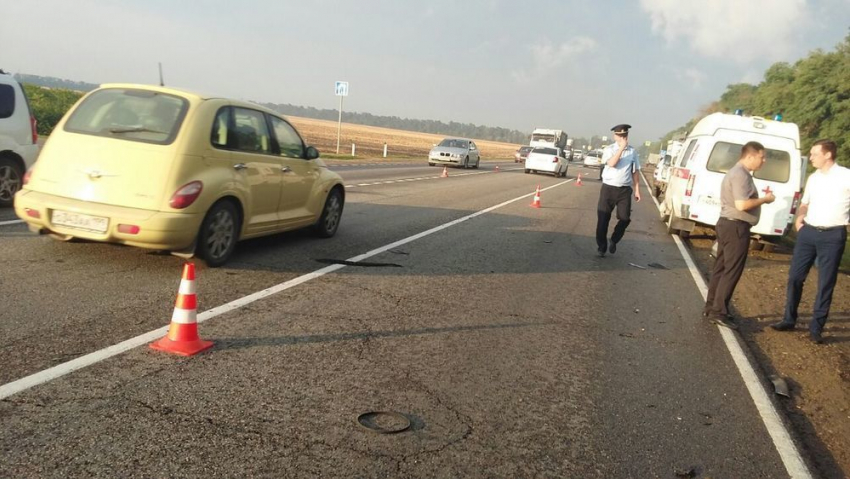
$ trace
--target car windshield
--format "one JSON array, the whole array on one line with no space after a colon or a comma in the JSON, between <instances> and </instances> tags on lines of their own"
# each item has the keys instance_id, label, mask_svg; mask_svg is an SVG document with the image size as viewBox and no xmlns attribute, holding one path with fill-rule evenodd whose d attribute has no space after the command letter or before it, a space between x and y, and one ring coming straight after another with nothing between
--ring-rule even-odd
<instances>
[{"instance_id":1,"label":"car windshield","mask_svg":"<svg viewBox=\"0 0 850 479\"><path fill-rule=\"evenodd\" d=\"M532 141L537 141L554 142L555 138L556 137L552 134L545 134L537 133L532 135Z\"/></svg>"},{"instance_id":2,"label":"car windshield","mask_svg":"<svg viewBox=\"0 0 850 479\"><path fill-rule=\"evenodd\" d=\"M551 155L556 155L558 154L558 150L554 148L534 148L533 152L535 153Z\"/></svg>"},{"instance_id":3,"label":"car windshield","mask_svg":"<svg viewBox=\"0 0 850 479\"><path fill-rule=\"evenodd\" d=\"M754 172L753 176L758 179L785 183L789 180L790 172L790 156L788 152L779 150L765 149L765 155L766 161L762 168ZM730 168L736 164L739 159L743 145L724 142L717 142L713 149L706 166L709 171L711 171L725 174Z\"/></svg>"},{"instance_id":4,"label":"car windshield","mask_svg":"<svg viewBox=\"0 0 850 479\"><path fill-rule=\"evenodd\" d=\"M597 152L595 151L591 151L587 153L586 156L591 157L598 157L601 155Z\"/></svg>"},{"instance_id":5,"label":"car windshield","mask_svg":"<svg viewBox=\"0 0 850 479\"><path fill-rule=\"evenodd\" d=\"M468 149L468 141L464 140L454 139L443 139L438 146L442 147L457 148Z\"/></svg>"},{"instance_id":6,"label":"car windshield","mask_svg":"<svg viewBox=\"0 0 850 479\"><path fill-rule=\"evenodd\" d=\"M75 109L65 126L66 131L91 135L118 138L126 140L160 144L171 144L176 136L188 108L188 101L177 96L146 90L124 89L115 89L101 90L91 94Z\"/></svg>"}]
</instances>

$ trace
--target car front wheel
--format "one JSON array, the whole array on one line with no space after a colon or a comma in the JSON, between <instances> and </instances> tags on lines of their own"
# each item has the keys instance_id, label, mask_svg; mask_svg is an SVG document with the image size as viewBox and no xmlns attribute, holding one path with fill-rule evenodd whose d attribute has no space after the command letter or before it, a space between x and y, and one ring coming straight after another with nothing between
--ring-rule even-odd
<instances>
[{"instance_id":1,"label":"car front wheel","mask_svg":"<svg viewBox=\"0 0 850 479\"><path fill-rule=\"evenodd\" d=\"M219 201L209 210L202 224L198 237L197 247L200 255L206 262L209 267L217 267L223 265L231 255L238 239L238 214L234 205L228 201Z\"/></svg>"},{"instance_id":2,"label":"car front wheel","mask_svg":"<svg viewBox=\"0 0 850 479\"><path fill-rule=\"evenodd\" d=\"M332 189L327 198L321 215L314 228L315 233L320 237L327 238L334 236L339 226L344 205L343 197L338 189Z\"/></svg>"}]
</instances>

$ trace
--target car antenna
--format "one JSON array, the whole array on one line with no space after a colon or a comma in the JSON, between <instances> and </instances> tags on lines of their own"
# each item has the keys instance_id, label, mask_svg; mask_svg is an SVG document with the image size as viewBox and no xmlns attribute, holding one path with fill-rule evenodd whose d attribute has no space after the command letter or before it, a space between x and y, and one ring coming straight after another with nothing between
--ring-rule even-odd
<instances>
[{"instance_id":1,"label":"car antenna","mask_svg":"<svg viewBox=\"0 0 850 479\"><path fill-rule=\"evenodd\" d=\"M160 86L164 86L164 83L162 69L162 65L160 61L159 64L159 70L160 82Z\"/></svg>"}]
</instances>

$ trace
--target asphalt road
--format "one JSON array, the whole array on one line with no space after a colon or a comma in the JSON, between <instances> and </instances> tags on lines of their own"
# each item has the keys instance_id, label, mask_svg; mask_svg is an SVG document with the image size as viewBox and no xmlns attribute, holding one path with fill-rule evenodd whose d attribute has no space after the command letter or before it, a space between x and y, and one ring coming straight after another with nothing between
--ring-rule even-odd
<instances>
[{"instance_id":1,"label":"asphalt road","mask_svg":"<svg viewBox=\"0 0 850 479\"><path fill-rule=\"evenodd\" d=\"M673 240L665 233L647 191L615 256L596 258L594 235L599 181L590 178L577 187L573 179L580 170L595 179L598 172L571 165L567 179L525 174L506 161L498 174L488 162L478 170L449 169L449 178L438 178L442 169L416 165L361 165L333 167L347 180L347 201L339 235L324 241L300 231L241 243L227 267L209 269L198 262L199 311L204 311L326 267L328 260L346 260L494 206L498 208L405 243L367 259L371 266L348 266L201 323L201 335L217 344L212 350L191 358L177 358L141 347L1 400L0 408L0 477L671 477L692 471L699 477L789 477L716 327L700 320L701 296ZM0 385L169 324L183 260L133 248L90 243L63 243L30 234L21 224L0 225ZM411 429L398 434L379 435L357 424L357 416L368 411L398 411L411 420ZM532 193L540 184L543 208L530 208L531 196L504 203Z\"/></svg>"}]
</instances>

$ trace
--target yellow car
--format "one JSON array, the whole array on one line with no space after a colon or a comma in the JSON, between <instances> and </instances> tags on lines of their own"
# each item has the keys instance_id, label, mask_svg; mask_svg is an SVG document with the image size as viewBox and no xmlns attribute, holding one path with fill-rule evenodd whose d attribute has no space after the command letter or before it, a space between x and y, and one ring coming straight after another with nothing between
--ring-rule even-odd
<instances>
[{"instance_id":1,"label":"yellow car","mask_svg":"<svg viewBox=\"0 0 850 479\"><path fill-rule=\"evenodd\" d=\"M94 90L81 99L56 126L14 200L16 214L36 232L67 240L77 238L168 251L181 256L201 255L211 267L219 266L228 260L237 241L309 226L322 238L336 234L343 210L345 193L341 177L328 169L313 146L307 146L293 126L277 113L251 103L212 97L177 89L133 84L110 84Z\"/></svg>"}]
</instances>

